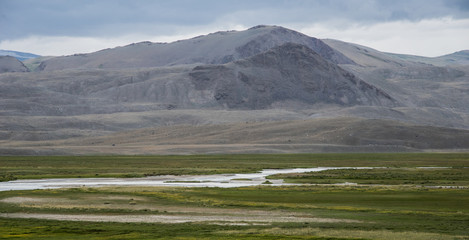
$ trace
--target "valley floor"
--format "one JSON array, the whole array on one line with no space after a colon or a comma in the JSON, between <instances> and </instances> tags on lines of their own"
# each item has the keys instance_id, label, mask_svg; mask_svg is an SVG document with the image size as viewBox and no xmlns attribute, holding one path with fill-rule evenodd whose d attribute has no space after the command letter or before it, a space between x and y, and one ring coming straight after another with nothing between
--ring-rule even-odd
<instances>
[{"instance_id":1,"label":"valley floor","mask_svg":"<svg viewBox=\"0 0 469 240\"><path fill-rule=\"evenodd\" d=\"M148 187L144 186L83 187L58 189L0 192L0 239L269 239L468 239L469 205L469 153L420 153L370 154L288 154L232 155L150 156L110 156L0 157L0 169L5 173L4 180L15 179L81 177L136 177L167 174L202 174L255 172L265 168L287 168L329 166L372 166L381 168L369 169L341 169L312 173L291 174L271 176L273 180L278 178L307 185L289 186L273 186L268 183L249 187L227 188ZM346 182L358 184L331 185Z\"/></svg>"}]
</instances>

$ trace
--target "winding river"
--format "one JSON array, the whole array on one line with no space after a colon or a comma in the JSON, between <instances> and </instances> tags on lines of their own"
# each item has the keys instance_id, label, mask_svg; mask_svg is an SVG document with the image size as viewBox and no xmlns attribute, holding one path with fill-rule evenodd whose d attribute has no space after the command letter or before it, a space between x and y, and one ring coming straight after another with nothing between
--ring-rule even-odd
<instances>
[{"instance_id":1,"label":"winding river","mask_svg":"<svg viewBox=\"0 0 469 240\"><path fill-rule=\"evenodd\" d=\"M367 167L318 167L314 168L277 169L266 169L257 173L235 174L196 175L190 175L176 176L172 175L156 176L141 178L77 178L55 179L23 180L19 180L4 182L0 182L0 191L21 190L49 189L62 188L91 187L118 186L160 186L183 187L218 187L227 188L234 187L257 186L265 183L267 176L278 174L314 172L336 169L372 169ZM276 180L269 179L272 186L291 185L293 184L284 183L282 179Z\"/></svg>"}]
</instances>

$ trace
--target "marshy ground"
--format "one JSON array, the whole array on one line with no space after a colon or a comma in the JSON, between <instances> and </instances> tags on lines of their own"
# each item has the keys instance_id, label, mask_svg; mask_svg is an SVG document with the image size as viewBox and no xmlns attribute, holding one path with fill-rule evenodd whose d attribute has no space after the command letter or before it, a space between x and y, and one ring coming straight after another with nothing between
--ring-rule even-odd
<instances>
[{"instance_id":1,"label":"marshy ground","mask_svg":"<svg viewBox=\"0 0 469 240\"><path fill-rule=\"evenodd\" d=\"M16 178L64 177L63 172L75 170L69 177L79 174L85 176L121 176L119 171L129 164L129 172L138 177L149 171L157 173L186 173L192 169L197 174L228 172L250 172L265 168L337 166L387 167L374 169L343 169L312 173L294 174L274 177L308 184L297 186L273 186L265 184L258 186L234 188L130 187L121 187L79 188L0 192L0 239L20 238L31 239L358 239L468 239L469 207L469 176L468 172L469 154L307 154L303 155L251 155L127 157L115 157L114 164L106 165L114 157L53 157L41 162L36 158L0 158L2 171ZM342 182L354 182L358 185L330 185ZM19 166L14 167L15 160Z\"/></svg>"}]
</instances>

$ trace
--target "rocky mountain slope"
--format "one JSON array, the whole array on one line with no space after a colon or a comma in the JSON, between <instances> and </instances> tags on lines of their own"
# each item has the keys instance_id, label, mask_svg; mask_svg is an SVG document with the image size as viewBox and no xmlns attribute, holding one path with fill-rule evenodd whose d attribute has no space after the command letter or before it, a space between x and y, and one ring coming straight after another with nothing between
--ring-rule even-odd
<instances>
[{"instance_id":1,"label":"rocky mountain slope","mask_svg":"<svg viewBox=\"0 0 469 240\"><path fill-rule=\"evenodd\" d=\"M276 103L280 104L290 101L311 105L319 103L326 104L337 104L343 106L364 105L392 106L397 105L397 101L391 98L388 94L358 78L334 64L327 61L311 49L305 46L292 43L287 43L246 59L223 65L198 66L189 74L197 90L212 92L215 100L219 103L230 108L259 109L272 107Z\"/></svg>"},{"instance_id":2,"label":"rocky mountain slope","mask_svg":"<svg viewBox=\"0 0 469 240\"><path fill-rule=\"evenodd\" d=\"M399 100L404 106L418 112L426 111L435 113L438 112L446 112L445 116L438 114L434 115L442 122L447 121L451 121L450 116L456 116L463 119L467 118L467 113L469 113L469 98L467 94L469 91L469 68L460 66L461 62L451 65L443 67L421 62L408 61L391 54L380 52L376 50L355 44L347 43L335 40L323 40L328 44L353 60L357 64L341 64L340 66L386 92L394 98Z\"/></svg>"},{"instance_id":3,"label":"rocky mountain slope","mask_svg":"<svg viewBox=\"0 0 469 240\"><path fill-rule=\"evenodd\" d=\"M355 151L423 151L427 149L467 149L469 124L469 72L458 54L458 64L436 65L378 51L367 47L335 40L319 40L285 28L273 26L259 26L243 31L219 32L173 43L161 44L145 42L83 55L41 58L28 62L39 68L34 72L0 72L0 154L69 154L114 153L128 154L149 153L260 152Z\"/></svg>"},{"instance_id":4,"label":"rocky mountain slope","mask_svg":"<svg viewBox=\"0 0 469 240\"><path fill-rule=\"evenodd\" d=\"M70 56L58 57L43 61L38 68L39 70L48 71L68 69L113 69L167 66L186 64L222 64L256 55L273 47L277 46L290 42L304 45L312 49L327 60L336 63L352 63L352 61L320 40L282 27L272 26L257 26L244 31L238 31L218 32L185 40L178 41L170 43L158 43L144 42L133 44L127 46L104 50L88 54L78 54Z\"/></svg>"},{"instance_id":5,"label":"rocky mountain slope","mask_svg":"<svg viewBox=\"0 0 469 240\"><path fill-rule=\"evenodd\" d=\"M342 106L364 105L395 106L399 103L387 94L323 58L306 46L288 43L246 59L220 65L209 65L168 67L122 70L72 70L50 71L19 75L6 75L1 77L2 90L1 115L16 115L61 116L88 114L101 114L117 112L128 112L170 109L244 109L249 110L271 108L277 106L305 106L319 104L336 104Z\"/></svg>"}]
</instances>

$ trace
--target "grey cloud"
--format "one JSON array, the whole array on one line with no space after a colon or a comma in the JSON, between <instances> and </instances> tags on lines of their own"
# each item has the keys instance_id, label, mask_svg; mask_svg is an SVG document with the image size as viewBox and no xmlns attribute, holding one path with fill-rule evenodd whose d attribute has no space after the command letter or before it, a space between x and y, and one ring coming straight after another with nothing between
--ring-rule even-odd
<instances>
[{"instance_id":1,"label":"grey cloud","mask_svg":"<svg viewBox=\"0 0 469 240\"><path fill-rule=\"evenodd\" d=\"M2 0L0 7L1 14L5 16L5 20L0 23L2 30L0 34L0 38L12 38L27 34L54 35L97 35L120 34L124 31L143 30L149 25L182 25L205 24L213 19L214 14L203 14L204 10L202 6L195 4L188 5L193 1L98 1L91 0L77 1L48 1Z\"/></svg>"},{"instance_id":2,"label":"grey cloud","mask_svg":"<svg viewBox=\"0 0 469 240\"><path fill-rule=\"evenodd\" d=\"M447 6L451 8L454 8L464 13L465 16L468 17L469 11L469 0L448 0L450 1L446 1Z\"/></svg>"},{"instance_id":3,"label":"grey cloud","mask_svg":"<svg viewBox=\"0 0 469 240\"><path fill-rule=\"evenodd\" d=\"M422 19L449 16L456 18L468 18L469 1L465 0L319 0L228 0L224 1L214 0L183 0L161 1L141 0L137 1L129 0L89 0L73 1L51 0L0 0L0 40L9 39L14 39L31 35L78 36L104 36L109 37L134 33L142 33L160 35L172 35L177 27L196 27L210 24L216 21L230 21L248 26L263 24L308 23L342 19L349 22L365 24L384 21L403 20L417 21Z\"/></svg>"}]
</instances>

